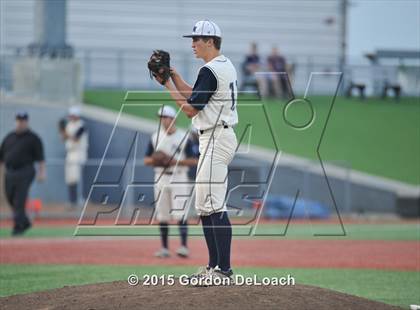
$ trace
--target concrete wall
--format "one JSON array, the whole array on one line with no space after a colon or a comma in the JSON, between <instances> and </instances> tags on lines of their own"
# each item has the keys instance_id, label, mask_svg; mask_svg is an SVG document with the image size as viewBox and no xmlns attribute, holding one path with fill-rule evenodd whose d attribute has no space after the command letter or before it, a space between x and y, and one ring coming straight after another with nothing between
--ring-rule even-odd
<instances>
[{"instance_id":1,"label":"concrete wall","mask_svg":"<svg viewBox=\"0 0 420 310\"><path fill-rule=\"evenodd\" d=\"M13 65L13 91L18 96L22 96L39 98L44 100L53 101L57 100L66 101L74 104L82 100L82 80L80 63L74 59L54 59L31 57L23 57Z\"/></svg>"},{"instance_id":2,"label":"concrete wall","mask_svg":"<svg viewBox=\"0 0 420 310\"><path fill-rule=\"evenodd\" d=\"M337 177L329 176L329 188L324 176L310 171L305 166L295 167L282 164L281 158L278 166L274 170L274 175L270 184L270 172L273 167L265 161L254 158L252 159L237 155L230 166L229 179L229 187L232 191L229 196L228 205L234 208L250 208L254 199L262 198L264 194L269 189L268 195L284 195L295 196L298 189L300 193L299 197L317 201L327 205L334 215L337 207L339 213L348 212L396 212L396 204L397 196L394 192L352 183L346 176L350 171L344 170L343 176ZM117 165L103 166L100 170L98 176L98 184L120 184L120 190L116 191L112 201L116 202L123 189L131 182L133 174L132 165L133 153L130 149L135 141L135 131L129 129L117 128L106 153L106 159L129 158L128 163L123 171L124 162ZM104 153L106 141L110 135L113 125L87 119L91 135L90 156L96 157ZM134 183L140 184L152 181L153 173L151 168L141 166L143 156L149 137L147 133L138 132L137 147L137 161L138 165L134 171ZM150 203L153 198L152 188L145 189L145 203ZM90 175L97 171L97 167L91 167ZM318 165L314 161L311 165ZM129 198L134 201L134 197Z\"/></svg>"}]
</instances>

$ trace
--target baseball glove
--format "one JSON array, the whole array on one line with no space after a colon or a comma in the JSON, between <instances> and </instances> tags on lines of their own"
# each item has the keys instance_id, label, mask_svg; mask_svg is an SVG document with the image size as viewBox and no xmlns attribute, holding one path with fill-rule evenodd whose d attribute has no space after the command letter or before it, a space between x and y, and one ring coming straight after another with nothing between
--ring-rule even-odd
<instances>
[{"instance_id":1,"label":"baseball glove","mask_svg":"<svg viewBox=\"0 0 420 310\"><path fill-rule=\"evenodd\" d=\"M157 78L157 77L161 78L159 82L163 85L169 80L170 76L170 55L168 52L161 50L155 50L151 56L148 62L148 67L151 79L153 77Z\"/></svg>"},{"instance_id":2,"label":"baseball glove","mask_svg":"<svg viewBox=\"0 0 420 310\"><path fill-rule=\"evenodd\" d=\"M165 153L161 151L157 151L152 154L153 164L154 166L163 167L169 167L171 163L171 156L170 156Z\"/></svg>"}]
</instances>

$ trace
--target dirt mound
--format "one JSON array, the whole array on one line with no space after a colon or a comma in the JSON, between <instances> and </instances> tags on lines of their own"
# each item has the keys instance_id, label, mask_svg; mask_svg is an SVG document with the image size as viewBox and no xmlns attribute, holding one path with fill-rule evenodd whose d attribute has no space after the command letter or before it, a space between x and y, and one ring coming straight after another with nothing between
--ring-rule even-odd
<instances>
[{"instance_id":1,"label":"dirt mound","mask_svg":"<svg viewBox=\"0 0 420 310\"><path fill-rule=\"evenodd\" d=\"M262 309L349 309L361 310L366 309L379 309L383 310L400 308L369 300L312 286L299 285L283 287L279 286L237 286L201 287L181 286L177 280L173 286L129 286L126 281L69 287L36 293L6 297L0 299L0 308L4 310L11 309L128 309L169 309L173 310L180 309L194 309L207 310L222 309L227 310L232 309L251 310Z\"/></svg>"}]
</instances>

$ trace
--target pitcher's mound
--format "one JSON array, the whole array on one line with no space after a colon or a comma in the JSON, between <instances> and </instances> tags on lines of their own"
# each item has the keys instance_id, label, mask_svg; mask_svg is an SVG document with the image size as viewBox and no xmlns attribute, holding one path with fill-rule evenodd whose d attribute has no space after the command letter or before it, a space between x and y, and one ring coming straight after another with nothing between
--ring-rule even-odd
<instances>
[{"instance_id":1,"label":"pitcher's mound","mask_svg":"<svg viewBox=\"0 0 420 310\"><path fill-rule=\"evenodd\" d=\"M399 308L385 304L317 287L298 285L285 287L279 286L239 286L199 287L182 286L178 283L172 286L129 286L126 281L69 287L30 294L10 296L0 299L1 310L12 309L117 309L162 309L198 309L202 310L211 309L236 310L255 309L317 309L330 310L344 309L348 310L377 309L383 310Z\"/></svg>"}]
</instances>

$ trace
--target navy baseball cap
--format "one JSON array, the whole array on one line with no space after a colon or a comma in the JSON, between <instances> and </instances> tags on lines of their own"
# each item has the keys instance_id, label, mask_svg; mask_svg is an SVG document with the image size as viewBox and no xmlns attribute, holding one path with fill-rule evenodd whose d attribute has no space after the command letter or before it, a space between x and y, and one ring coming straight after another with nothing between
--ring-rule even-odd
<instances>
[{"instance_id":1,"label":"navy baseball cap","mask_svg":"<svg viewBox=\"0 0 420 310\"><path fill-rule=\"evenodd\" d=\"M25 111L19 111L21 112L17 112L15 117L17 121L18 120L28 120L29 116L27 112Z\"/></svg>"},{"instance_id":2,"label":"navy baseball cap","mask_svg":"<svg viewBox=\"0 0 420 310\"><path fill-rule=\"evenodd\" d=\"M191 38L196 37L217 37L221 38L221 31L219 27L213 22L208 20L202 20L204 21L199 21L194 25L192 33L188 35L184 35L183 37Z\"/></svg>"}]
</instances>

